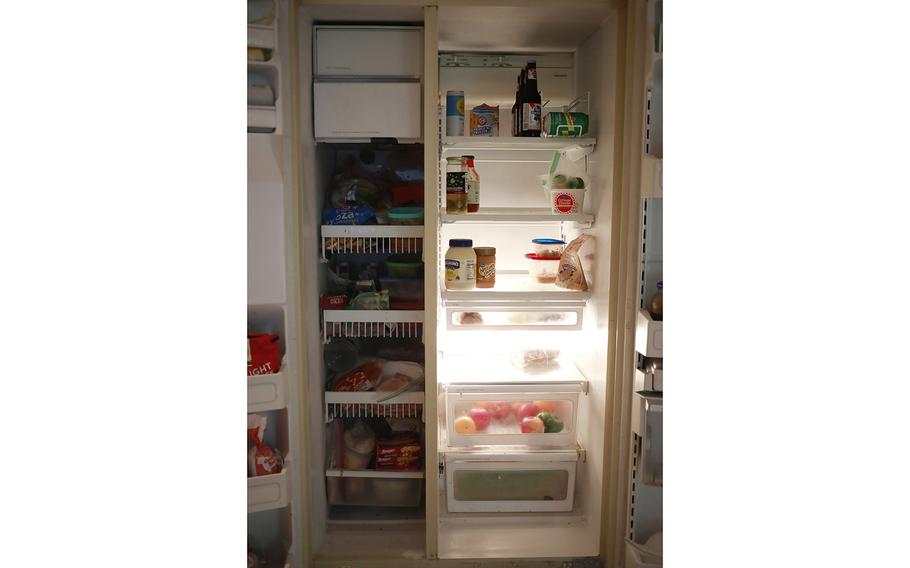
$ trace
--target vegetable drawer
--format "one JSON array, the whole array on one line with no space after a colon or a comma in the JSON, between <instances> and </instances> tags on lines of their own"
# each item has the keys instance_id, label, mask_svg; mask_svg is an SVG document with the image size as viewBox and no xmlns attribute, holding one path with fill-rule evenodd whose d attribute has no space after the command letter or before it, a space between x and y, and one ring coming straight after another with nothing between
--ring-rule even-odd
<instances>
[{"instance_id":1,"label":"vegetable drawer","mask_svg":"<svg viewBox=\"0 0 910 568\"><path fill-rule=\"evenodd\" d=\"M573 510L576 471L578 454L574 449L559 452L497 453L488 454L458 453L447 453L445 471L448 512L564 512Z\"/></svg>"},{"instance_id":2,"label":"vegetable drawer","mask_svg":"<svg viewBox=\"0 0 910 568\"><path fill-rule=\"evenodd\" d=\"M578 397L584 385L577 383L482 384L478 383L451 383L446 386L446 427L450 446L506 445L553 446L574 446L576 441L576 424Z\"/></svg>"}]
</instances>

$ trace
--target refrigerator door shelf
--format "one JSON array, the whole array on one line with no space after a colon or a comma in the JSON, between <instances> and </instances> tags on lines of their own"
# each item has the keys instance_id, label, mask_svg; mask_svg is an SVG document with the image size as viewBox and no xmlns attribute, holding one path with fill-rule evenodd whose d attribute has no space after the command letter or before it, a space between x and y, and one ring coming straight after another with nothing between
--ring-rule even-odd
<instances>
[{"instance_id":1,"label":"refrigerator door shelf","mask_svg":"<svg viewBox=\"0 0 910 568\"><path fill-rule=\"evenodd\" d=\"M248 47L262 48L267 49L275 49L277 45L277 34L275 28L266 26L252 25L248 25Z\"/></svg>"},{"instance_id":2,"label":"refrigerator door shelf","mask_svg":"<svg viewBox=\"0 0 910 568\"><path fill-rule=\"evenodd\" d=\"M596 145L596 138L591 137L579 138L512 137L508 136L491 137L477 136L445 136L442 140L442 152L489 149L502 150L567 150L573 147L592 148Z\"/></svg>"},{"instance_id":3,"label":"refrigerator door shelf","mask_svg":"<svg viewBox=\"0 0 910 568\"><path fill-rule=\"evenodd\" d=\"M653 373L648 373L638 369L635 370L634 386L633 390L637 392L641 391L648 392L662 392L663 388L662 377L662 370L659 370Z\"/></svg>"},{"instance_id":4,"label":"refrigerator door shelf","mask_svg":"<svg viewBox=\"0 0 910 568\"><path fill-rule=\"evenodd\" d=\"M591 291L573 291L558 287L554 283L542 284L533 280L527 272L497 272L494 288L478 288L466 291L447 290L441 285L441 294L445 305L454 305L460 301L464 306L472 303L492 301L503 302L536 302L543 301L583 307L591 296Z\"/></svg>"},{"instance_id":5,"label":"refrigerator door shelf","mask_svg":"<svg viewBox=\"0 0 910 568\"><path fill-rule=\"evenodd\" d=\"M639 309L636 322L635 345L636 351L645 357L658 358L662 358L662 321L657 321L653 320L649 312L644 309Z\"/></svg>"},{"instance_id":6,"label":"refrigerator door shelf","mask_svg":"<svg viewBox=\"0 0 910 568\"><path fill-rule=\"evenodd\" d=\"M507 207L497 208L492 207L488 208L481 208L477 213L461 214L451 214L443 212L440 217L443 223L494 223L498 224L509 223L527 224L534 223L564 223L568 222L575 223L582 228L588 228L592 226L594 219L594 215L585 213L554 214L551 207L531 207L527 208Z\"/></svg>"},{"instance_id":7,"label":"refrigerator door shelf","mask_svg":"<svg viewBox=\"0 0 910 568\"><path fill-rule=\"evenodd\" d=\"M483 453L478 454L454 452L445 454L445 475L447 510L454 513L561 512L572 511L574 506L574 493L578 454L574 449L560 452Z\"/></svg>"},{"instance_id":8,"label":"refrigerator door shelf","mask_svg":"<svg viewBox=\"0 0 910 568\"><path fill-rule=\"evenodd\" d=\"M329 254L342 253L388 253L392 254L411 253L418 254L422 253L424 226L394 225L369 225L365 226L345 225L322 225L322 259L327 261Z\"/></svg>"},{"instance_id":9,"label":"refrigerator door shelf","mask_svg":"<svg viewBox=\"0 0 910 568\"><path fill-rule=\"evenodd\" d=\"M325 310L323 314L323 342L328 344L330 337L383 338L387 337L402 338L423 338L423 330L424 312L420 310Z\"/></svg>"},{"instance_id":10,"label":"refrigerator door shelf","mask_svg":"<svg viewBox=\"0 0 910 568\"><path fill-rule=\"evenodd\" d=\"M632 423L632 431L642 438L641 443L641 482L646 485L653 486L662 486L662 397L659 393L655 396L647 396L636 392L633 396Z\"/></svg>"},{"instance_id":11,"label":"refrigerator door shelf","mask_svg":"<svg viewBox=\"0 0 910 568\"><path fill-rule=\"evenodd\" d=\"M286 374L283 370L277 373L261 375L248 376L248 413L263 412L281 409L287 407L286 394Z\"/></svg>"},{"instance_id":12,"label":"refrigerator door shelf","mask_svg":"<svg viewBox=\"0 0 910 568\"><path fill-rule=\"evenodd\" d=\"M270 475L248 478L248 509L250 513L282 508L287 506L289 502L287 473L289 465L286 458L284 468L280 473Z\"/></svg>"},{"instance_id":13,"label":"refrigerator door shelf","mask_svg":"<svg viewBox=\"0 0 910 568\"><path fill-rule=\"evenodd\" d=\"M551 385L451 385L446 386L446 427L449 444L456 447L469 446L517 445L559 447L576 445L576 422L580 385L563 384ZM557 432L546 433L543 428L560 425ZM546 412L543 417L523 422L524 418L534 418ZM540 431L529 431L537 427Z\"/></svg>"},{"instance_id":14,"label":"refrigerator door shelf","mask_svg":"<svg viewBox=\"0 0 910 568\"><path fill-rule=\"evenodd\" d=\"M499 302L448 302L445 308L447 329L451 331L480 330L486 329L501 330L552 331L559 330L581 330L584 313L584 303L564 302L527 302L519 303Z\"/></svg>"}]
</instances>

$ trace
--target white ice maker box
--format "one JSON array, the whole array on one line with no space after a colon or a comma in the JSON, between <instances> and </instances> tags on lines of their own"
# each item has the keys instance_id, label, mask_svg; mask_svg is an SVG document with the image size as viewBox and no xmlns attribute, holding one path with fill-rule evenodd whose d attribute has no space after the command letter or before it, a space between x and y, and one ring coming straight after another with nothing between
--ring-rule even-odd
<instances>
[{"instance_id":1,"label":"white ice maker box","mask_svg":"<svg viewBox=\"0 0 910 568\"><path fill-rule=\"evenodd\" d=\"M573 510L576 472L579 455L577 450L568 450L533 452L526 451L478 452L445 452L445 475L448 512L458 512L565 512Z\"/></svg>"},{"instance_id":2,"label":"white ice maker box","mask_svg":"<svg viewBox=\"0 0 910 568\"><path fill-rule=\"evenodd\" d=\"M314 85L314 132L316 140L349 139L394 138L401 140L419 140L421 136L421 87L419 82L380 82L316 81Z\"/></svg>"},{"instance_id":3,"label":"white ice maker box","mask_svg":"<svg viewBox=\"0 0 910 568\"><path fill-rule=\"evenodd\" d=\"M416 27L369 26L314 26L314 74L319 78L336 77L378 77L419 78L422 74L422 59L423 53L422 28Z\"/></svg>"},{"instance_id":4,"label":"white ice maker box","mask_svg":"<svg viewBox=\"0 0 910 568\"><path fill-rule=\"evenodd\" d=\"M547 446L556 447L574 446L576 442L576 422L579 394L584 391L587 383L579 381L561 381L557 382L463 383L450 383L445 385L446 413L446 426L449 445L455 447L506 445ZM533 406L523 409L524 404L534 405L542 412L547 411L563 423L563 429L557 433L522 433L518 414L525 410L533 410ZM471 409L485 408L490 419L488 425L469 434L457 434L454 423L459 417L468 415Z\"/></svg>"}]
</instances>

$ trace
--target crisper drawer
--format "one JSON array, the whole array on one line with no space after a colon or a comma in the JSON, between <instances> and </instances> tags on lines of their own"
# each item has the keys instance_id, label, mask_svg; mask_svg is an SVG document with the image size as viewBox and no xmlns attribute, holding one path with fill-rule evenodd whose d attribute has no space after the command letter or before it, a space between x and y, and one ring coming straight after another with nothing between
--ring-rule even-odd
<instances>
[{"instance_id":1,"label":"crisper drawer","mask_svg":"<svg viewBox=\"0 0 910 568\"><path fill-rule=\"evenodd\" d=\"M332 505L345 505L391 507L414 507L419 506L421 502L423 479L414 477L405 478L340 476L340 477L326 477L328 502Z\"/></svg>"},{"instance_id":2,"label":"crisper drawer","mask_svg":"<svg viewBox=\"0 0 910 568\"><path fill-rule=\"evenodd\" d=\"M422 73L422 58L423 50L421 28L406 28L398 27L316 26L314 37L314 74L319 77L404 77L419 78Z\"/></svg>"},{"instance_id":3,"label":"crisper drawer","mask_svg":"<svg viewBox=\"0 0 910 568\"><path fill-rule=\"evenodd\" d=\"M583 383L496 384L470 383L454 383L446 385L446 427L450 446L522 445L539 446L574 446L576 441L576 423L579 394L584 388Z\"/></svg>"},{"instance_id":4,"label":"crisper drawer","mask_svg":"<svg viewBox=\"0 0 910 568\"><path fill-rule=\"evenodd\" d=\"M315 82L314 87L314 130L316 139L348 139L384 137L406 139L420 139L421 107L420 84L415 82Z\"/></svg>"},{"instance_id":5,"label":"crisper drawer","mask_svg":"<svg viewBox=\"0 0 910 568\"><path fill-rule=\"evenodd\" d=\"M446 480L447 508L449 512L563 512L573 510L576 472L578 455L574 450L544 454L528 453L473 456L462 454L446 454L445 476Z\"/></svg>"}]
</instances>

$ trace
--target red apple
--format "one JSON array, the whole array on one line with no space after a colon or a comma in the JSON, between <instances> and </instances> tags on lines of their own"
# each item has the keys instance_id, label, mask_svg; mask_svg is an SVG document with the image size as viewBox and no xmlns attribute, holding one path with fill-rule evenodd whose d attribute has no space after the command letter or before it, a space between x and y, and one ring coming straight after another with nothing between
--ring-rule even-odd
<instances>
[{"instance_id":1,"label":"red apple","mask_svg":"<svg viewBox=\"0 0 910 568\"><path fill-rule=\"evenodd\" d=\"M499 420L506 419L512 411L512 405L508 402L485 402L480 405L487 410L491 414L493 419Z\"/></svg>"},{"instance_id":2,"label":"red apple","mask_svg":"<svg viewBox=\"0 0 910 568\"><path fill-rule=\"evenodd\" d=\"M541 411L540 407L536 404L532 403L525 403L519 407L516 413L517 418L521 421L528 417L537 416Z\"/></svg>"},{"instance_id":3,"label":"red apple","mask_svg":"<svg viewBox=\"0 0 910 568\"><path fill-rule=\"evenodd\" d=\"M489 426L492 417L490 412L484 408L473 408L468 411L468 415L474 422L477 431L483 431Z\"/></svg>"},{"instance_id":4,"label":"red apple","mask_svg":"<svg viewBox=\"0 0 910 568\"><path fill-rule=\"evenodd\" d=\"M527 416L521 422L521 429L522 433L543 433L545 429L543 421L536 416Z\"/></svg>"}]
</instances>

